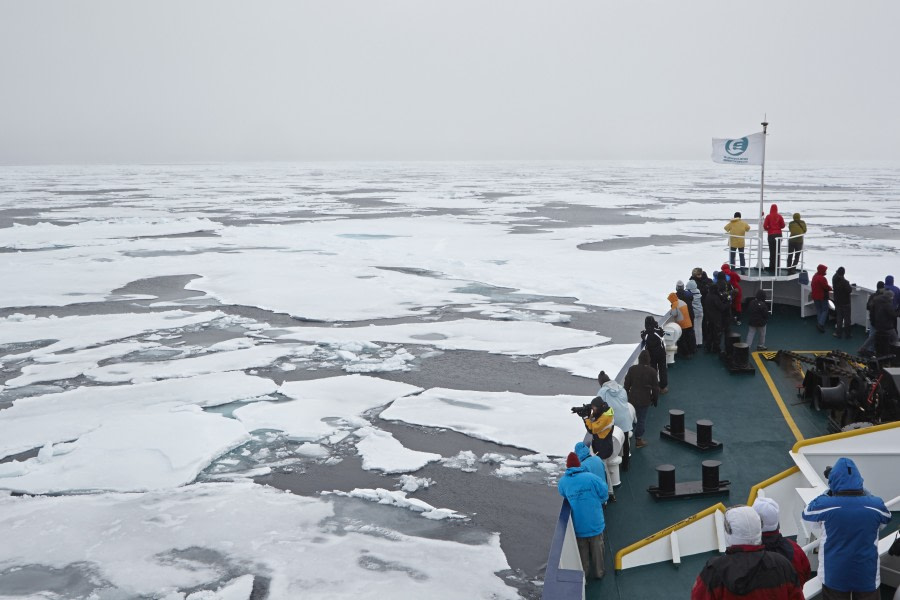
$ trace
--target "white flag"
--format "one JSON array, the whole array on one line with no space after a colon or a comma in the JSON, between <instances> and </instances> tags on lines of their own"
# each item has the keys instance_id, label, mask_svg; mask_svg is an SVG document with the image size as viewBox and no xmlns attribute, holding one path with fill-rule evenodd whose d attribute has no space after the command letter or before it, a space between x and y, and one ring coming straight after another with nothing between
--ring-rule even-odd
<instances>
[{"instance_id":1,"label":"white flag","mask_svg":"<svg viewBox=\"0 0 900 600\"><path fill-rule=\"evenodd\" d=\"M763 165L765 138L765 133L759 132L741 138L733 139L712 138L712 160L717 163L748 165Z\"/></svg>"}]
</instances>

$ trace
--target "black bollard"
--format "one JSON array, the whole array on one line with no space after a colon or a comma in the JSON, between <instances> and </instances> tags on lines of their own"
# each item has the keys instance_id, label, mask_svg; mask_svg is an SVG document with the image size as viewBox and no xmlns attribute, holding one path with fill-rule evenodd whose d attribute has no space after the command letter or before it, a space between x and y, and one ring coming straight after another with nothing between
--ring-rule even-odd
<instances>
[{"instance_id":1,"label":"black bollard","mask_svg":"<svg viewBox=\"0 0 900 600\"><path fill-rule=\"evenodd\" d=\"M739 333L732 332L725 335L725 352L726 360L730 360L733 354L733 346L741 341L741 337Z\"/></svg>"},{"instance_id":2,"label":"black bollard","mask_svg":"<svg viewBox=\"0 0 900 600\"><path fill-rule=\"evenodd\" d=\"M675 469L674 465L668 464L664 464L656 467L658 474L658 491L660 495L665 496L674 495L676 487L675 478Z\"/></svg>"},{"instance_id":3,"label":"black bollard","mask_svg":"<svg viewBox=\"0 0 900 600\"><path fill-rule=\"evenodd\" d=\"M711 460L702 461L702 487L704 491L709 491L718 490L720 486L719 473L719 468L721 464L721 461Z\"/></svg>"},{"instance_id":4,"label":"black bollard","mask_svg":"<svg viewBox=\"0 0 900 600\"><path fill-rule=\"evenodd\" d=\"M697 446L701 448L705 448L713 445L712 432L713 421L703 419L696 421L697 431Z\"/></svg>"},{"instance_id":5,"label":"black bollard","mask_svg":"<svg viewBox=\"0 0 900 600\"><path fill-rule=\"evenodd\" d=\"M676 409L672 409L668 411L670 416L669 432L672 436L683 438L685 429L684 424L684 411Z\"/></svg>"},{"instance_id":6,"label":"black bollard","mask_svg":"<svg viewBox=\"0 0 900 600\"><path fill-rule=\"evenodd\" d=\"M750 358L750 353L748 344L741 342L733 343L732 358L732 362L736 368L746 368L749 366Z\"/></svg>"}]
</instances>

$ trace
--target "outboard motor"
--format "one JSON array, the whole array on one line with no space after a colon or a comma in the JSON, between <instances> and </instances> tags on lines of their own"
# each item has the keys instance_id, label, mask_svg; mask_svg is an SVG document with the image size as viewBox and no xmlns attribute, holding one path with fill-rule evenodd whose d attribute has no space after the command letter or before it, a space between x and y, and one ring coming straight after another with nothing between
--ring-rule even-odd
<instances>
[{"instance_id":1,"label":"outboard motor","mask_svg":"<svg viewBox=\"0 0 900 600\"><path fill-rule=\"evenodd\" d=\"M663 328L665 333L664 338L664 342L666 353L666 364L673 364L675 361L675 355L677 351L677 347L676 345L682 334L682 328L676 322L669 322Z\"/></svg>"}]
</instances>

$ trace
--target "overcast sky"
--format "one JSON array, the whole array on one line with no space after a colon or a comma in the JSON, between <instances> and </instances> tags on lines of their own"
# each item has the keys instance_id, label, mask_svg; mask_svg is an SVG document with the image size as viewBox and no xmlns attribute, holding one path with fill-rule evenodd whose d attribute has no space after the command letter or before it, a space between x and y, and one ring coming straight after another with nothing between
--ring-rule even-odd
<instances>
[{"instance_id":1,"label":"overcast sky","mask_svg":"<svg viewBox=\"0 0 900 600\"><path fill-rule=\"evenodd\" d=\"M159 162L252 160L485 159L704 159L710 155L710 137L734 137L758 131L764 113L770 122L767 159L900 159L900 37L900 2L894 0L855 2L807 1L639 1L423 0L153 1L0 0L0 163Z\"/></svg>"}]
</instances>

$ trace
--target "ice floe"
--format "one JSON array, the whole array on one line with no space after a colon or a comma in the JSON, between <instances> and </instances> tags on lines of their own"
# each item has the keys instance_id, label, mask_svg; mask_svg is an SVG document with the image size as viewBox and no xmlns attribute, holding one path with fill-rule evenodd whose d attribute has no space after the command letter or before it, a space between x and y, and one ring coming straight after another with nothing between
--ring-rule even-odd
<instances>
[{"instance_id":1,"label":"ice floe","mask_svg":"<svg viewBox=\"0 0 900 600\"><path fill-rule=\"evenodd\" d=\"M583 396L533 396L510 392L487 392L433 388L415 396L399 398L380 414L381 419L402 421L413 424L452 429L476 438L556 456L567 454L575 440L583 437L584 429L578 418L572 415L570 407L581 404L590 399ZM534 427L535 421L540 421L541 427Z\"/></svg>"},{"instance_id":2,"label":"ice floe","mask_svg":"<svg viewBox=\"0 0 900 600\"><path fill-rule=\"evenodd\" d=\"M54 341L50 344L25 352L4 356L3 361L21 360L76 349L83 349L148 333L184 328L212 321L225 315L220 312L192 312L178 310L165 312L108 314L78 316L29 318L29 315L15 315L0 320L0 344L24 344L42 341Z\"/></svg>"},{"instance_id":3,"label":"ice floe","mask_svg":"<svg viewBox=\"0 0 900 600\"><path fill-rule=\"evenodd\" d=\"M314 350L314 346L287 344L270 344L238 350L219 352L175 360L144 362L120 362L93 368L84 373L89 378L102 383L142 382L172 378L177 378L270 366L279 359L291 355L308 355Z\"/></svg>"},{"instance_id":4,"label":"ice floe","mask_svg":"<svg viewBox=\"0 0 900 600\"><path fill-rule=\"evenodd\" d=\"M281 335L279 339L287 339L333 343L376 341L409 344L429 345L444 350L467 350L519 355L537 355L553 350L591 346L607 342L610 338L591 332L528 321L489 321L469 319L428 323L414 323L382 326L321 328L315 327L292 328L289 332Z\"/></svg>"},{"instance_id":5,"label":"ice floe","mask_svg":"<svg viewBox=\"0 0 900 600\"><path fill-rule=\"evenodd\" d=\"M22 462L25 472L17 476L0 479L0 487L30 494L102 490L115 491L143 491L173 488L191 482L214 458L247 441L250 436L240 422L218 415L205 413L197 406L180 410L106 419L101 425L66 445L64 454L33 458Z\"/></svg>"},{"instance_id":6,"label":"ice floe","mask_svg":"<svg viewBox=\"0 0 900 600\"><path fill-rule=\"evenodd\" d=\"M559 354L543 357L538 360L539 365L566 370L576 376L595 379L600 371L605 371L611 378L615 378L619 371L635 351L635 344L609 344L581 350L571 353Z\"/></svg>"},{"instance_id":7,"label":"ice floe","mask_svg":"<svg viewBox=\"0 0 900 600\"><path fill-rule=\"evenodd\" d=\"M371 427L363 427L354 432L359 439L356 446L357 452L362 458L362 468L366 470L375 470L387 473L400 473L416 471L427 464L441 459L441 454L415 451L406 448L388 432Z\"/></svg>"},{"instance_id":8,"label":"ice floe","mask_svg":"<svg viewBox=\"0 0 900 600\"><path fill-rule=\"evenodd\" d=\"M446 508L436 508L429 504L415 498L408 498L406 492L402 490L394 491L380 488L372 489L357 488L348 493L337 491L331 493L337 495L341 495L364 499L380 504L394 506L407 509L419 513L424 517L431 520L456 519L465 519L467 516Z\"/></svg>"},{"instance_id":9,"label":"ice floe","mask_svg":"<svg viewBox=\"0 0 900 600\"><path fill-rule=\"evenodd\" d=\"M110 419L138 420L146 415L158 412L167 413L184 405L210 406L251 399L275 392L279 387L271 380L236 372L225 373L123 386L81 387L63 392L16 399L12 406L0 412L0 457L9 456L44 445L48 440L54 443L74 440L98 428ZM161 432L162 437L168 437L169 433Z\"/></svg>"},{"instance_id":10,"label":"ice floe","mask_svg":"<svg viewBox=\"0 0 900 600\"><path fill-rule=\"evenodd\" d=\"M480 545L409 536L394 530L364 531L336 516L331 499L299 496L246 482L199 484L159 493L80 495L60 497L0 498L0 530L16 532L16 543L0 545L0 564L59 568L75 564L91 569L107 586L104 591L126 597L159 597L194 589L217 590L241 577L258 576L267 579L271 598L328 597L380 598L399 597L514 599L519 595L494 574L509 568L496 535Z\"/></svg>"},{"instance_id":11,"label":"ice floe","mask_svg":"<svg viewBox=\"0 0 900 600\"><path fill-rule=\"evenodd\" d=\"M360 417L365 411L382 406L400 397L420 391L420 388L406 384L360 375L349 375L315 380L286 382L279 388L279 392L293 400L282 402L257 402L237 409L234 414L250 431L264 429L281 430L294 440L315 442L345 429L355 429L369 423Z\"/></svg>"}]
</instances>

